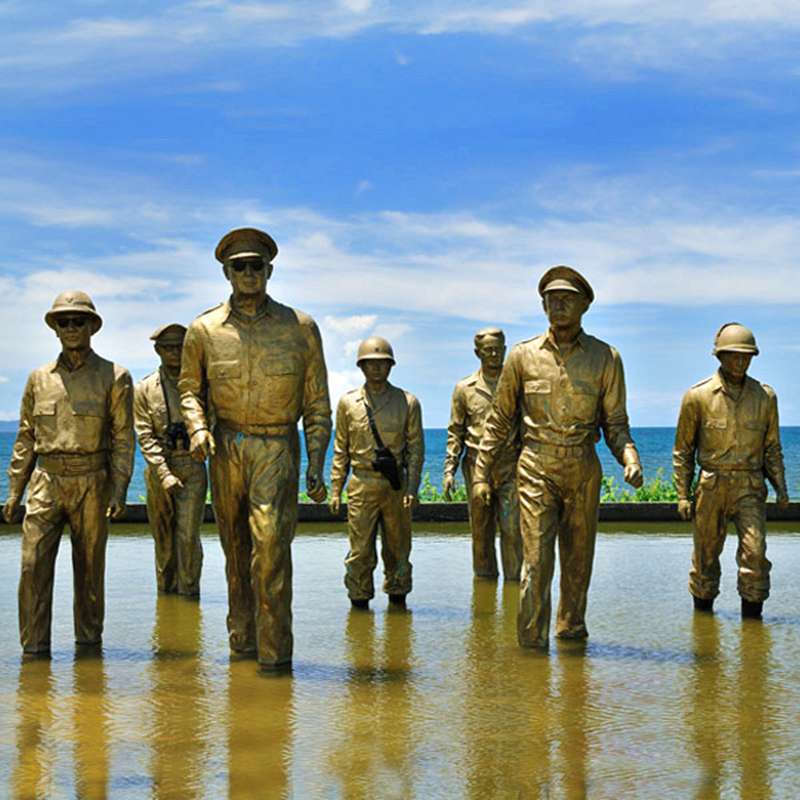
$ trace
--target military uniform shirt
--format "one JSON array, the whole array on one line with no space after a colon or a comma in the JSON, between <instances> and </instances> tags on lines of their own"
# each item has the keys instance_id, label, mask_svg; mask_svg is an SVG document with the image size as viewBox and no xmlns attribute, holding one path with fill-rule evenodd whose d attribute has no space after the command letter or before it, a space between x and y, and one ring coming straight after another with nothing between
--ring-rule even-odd
<instances>
[{"instance_id":1,"label":"military uniform shirt","mask_svg":"<svg viewBox=\"0 0 800 800\"><path fill-rule=\"evenodd\" d=\"M87 455L108 452L112 483L112 496L124 496L132 474L134 450L132 407L133 385L128 371L90 350L83 364L72 371L62 356L31 373L26 384L21 404L19 427L8 472L10 496L20 496L34 469L37 455Z\"/></svg>"},{"instance_id":2,"label":"military uniform shirt","mask_svg":"<svg viewBox=\"0 0 800 800\"><path fill-rule=\"evenodd\" d=\"M208 429L210 412L221 424L228 420L240 425L295 426L302 415L308 455L323 458L330 437L331 413L321 339L317 326L310 316L281 304L268 297L262 308L253 318L237 313L230 300L202 314L191 323L185 337L179 387L183 416L190 436L198 430Z\"/></svg>"},{"instance_id":3,"label":"military uniform shirt","mask_svg":"<svg viewBox=\"0 0 800 800\"><path fill-rule=\"evenodd\" d=\"M364 387L347 392L339 402L337 409L334 443L334 452L331 475L332 490L334 494L340 493L347 476L348 468L370 470L375 457L376 442L370 427L365 404L370 401L378 431L385 446L391 451L400 467L407 468L407 493L417 495L424 458L424 442L420 404L415 396L388 383L386 390L375 398L371 398Z\"/></svg>"},{"instance_id":4,"label":"military uniform shirt","mask_svg":"<svg viewBox=\"0 0 800 800\"><path fill-rule=\"evenodd\" d=\"M680 499L689 499L695 468L695 459L702 469L709 471L726 470L742 470L763 471L776 489L785 489L783 457L779 434L777 400L774 389L747 376L737 398L719 371L712 376L690 388L683 398L677 428L673 456L674 478Z\"/></svg>"},{"instance_id":5,"label":"military uniform shirt","mask_svg":"<svg viewBox=\"0 0 800 800\"><path fill-rule=\"evenodd\" d=\"M134 423L143 457L155 470L161 481L171 473L166 462L166 458L170 451L167 439L167 427L169 422L182 422L177 382L173 380L164 371L161 367L141 380L134 389ZM165 395L169 406L168 410L165 401Z\"/></svg>"},{"instance_id":6,"label":"military uniform shirt","mask_svg":"<svg viewBox=\"0 0 800 800\"><path fill-rule=\"evenodd\" d=\"M493 391L479 369L471 375L457 383L452 396L451 413L448 427L447 450L444 469L445 474L454 475L458 467L462 453L466 449L465 458L476 459L485 424L493 400ZM501 448L496 461L496 471L506 467L510 468L515 464L519 454L519 424L515 422L504 447Z\"/></svg>"},{"instance_id":7,"label":"military uniform shirt","mask_svg":"<svg viewBox=\"0 0 800 800\"><path fill-rule=\"evenodd\" d=\"M485 481L513 426L518 407L522 410L521 431L523 445L590 446L599 441L601 429L612 453L621 464L639 462L630 432L626 409L624 372L620 356L613 347L582 331L563 356L550 332L520 343L513 347L501 373L491 412L486 422L476 469L476 481Z\"/></svg>"}]
</instances>

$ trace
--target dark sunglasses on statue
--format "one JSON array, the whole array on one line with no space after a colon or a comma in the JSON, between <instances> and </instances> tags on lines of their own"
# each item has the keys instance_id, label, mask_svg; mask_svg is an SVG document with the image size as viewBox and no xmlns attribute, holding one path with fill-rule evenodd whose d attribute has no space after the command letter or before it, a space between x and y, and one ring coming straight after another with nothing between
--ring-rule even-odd
<instances>
[{"instance_id":1,"label":"dark sunglasses on statue","mask_svg":"<svg viewBox=\"0 0 800 800\"><path fill-rule=\"evenodd\" d=\"M80 328L87 324L88 320L84 317L60 317L55 320L58 327L64 329L69 327Z\"/></svg>"},{"instance_id":2,"label":"dark sunglasses on statue","mask_svg":"<svg viewBox=\"0 0 800 800\"><path fill-rule=\"evenodd\" d=\"M249 267L254 272L259 272L263 271L265 267L265 263L262 261L257 262L253 261L237 261L235 260L231 262L231 268L237 272L242 272Z\"/></svg>"}]
</instances>

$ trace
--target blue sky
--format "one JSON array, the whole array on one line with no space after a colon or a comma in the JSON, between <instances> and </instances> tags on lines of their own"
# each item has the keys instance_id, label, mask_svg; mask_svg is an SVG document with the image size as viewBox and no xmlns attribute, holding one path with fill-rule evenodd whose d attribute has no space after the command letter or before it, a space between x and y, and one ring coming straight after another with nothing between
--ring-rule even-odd
<instances>
[{"instance_id":1,"label":"blue sky","mask_svg":"<svg viewBox=\"0 0 800 800\"><path fill-rule=\"evenodd\" d=\"M57 353L57 342L41 320L55 293L66 288L87 288L107 321L95 349L143 376L155 363L147 335L164 321L186 321L226 296L227 286L212 253L216 241L228 228L249 223L269 230L281 247L269 292L280 300L314 314L323 332L334 400L360 379L352 361L357 340L375 331L391 338L399 360L392 379L421 397L426 425L445 426L452 385L474 369L471 335L485 324L500 324L512 343L542 331L545 324L535 286L545 267L572 263L594 284L598 299L585 319L586 330L618 346L626 366L633 425L673 425L682 391L714 369L710 343L719 324L735 319L753 327L763 351L750 372L778 389L784 423L800 424L797 319L800 300L799 153L800 7L794 1L670 3L617 0L487 2L344 0L340 2L69 2L33 4L0 0L0 290L6 299L0 348L0 418L15 418L26 373Z\"/></svg>"}]
</instances>

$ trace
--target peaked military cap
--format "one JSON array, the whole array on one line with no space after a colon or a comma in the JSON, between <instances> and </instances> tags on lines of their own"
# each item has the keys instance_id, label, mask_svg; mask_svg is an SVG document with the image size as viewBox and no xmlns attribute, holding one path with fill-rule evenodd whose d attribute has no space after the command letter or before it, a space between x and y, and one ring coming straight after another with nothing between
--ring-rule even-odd
<instances>
[{"instance_id":1,"label":"peaked military cap","mask_svg":"<svg viewBox=\"0 0 800 800\"><path fill-rule=\"evenodd\" d=\"M264 257L268 262L273 260L278 252L277 243L266 233L254 228L245 227L231 230L222 237L217 246L215 252L216 259L222 263L231 259L251 257Z\"/></svg>"},{"instance_id":2,"label":"peaked military cap","mask_svg":"<svg viewBox=\"0 0 800 800\"><path fill-rule=\"evenodd\" d=\"M543 298L546 292L559 290L576 292L584 294L591 304L594 299L594 293L590 284L577 270L565 265L558 265L547 270L540 280L538 287L539 293Z\"/></svg>"},{"instance_id":3,"label":"peaked military cap","mask_svg":"<svg viewBox=\"0 0 800 800\"><path fill-rule=\"evenodd\" d=\"M93 302L88 294L79 290L69 290L59 294L55 299L51 308L46 314L44 320L50 328L56 329L56 317L63 314L86 315L92 319L93 333L97 332L101 327L103 323L102 319L96 310Z\"/></svg>"},{"instance_id":4,"label":"peaked military cap","mask_svg":"<svg viewBox=\"0 0 800 800\"><path fill-rule=\"evenodd\" d=\"M150 339L156 342L163 339L164 342L171 340L182 340L186 334L187 328L181 324L177 323L169 323L158 328L151 334Z\"/></svg>"}]
</instances>

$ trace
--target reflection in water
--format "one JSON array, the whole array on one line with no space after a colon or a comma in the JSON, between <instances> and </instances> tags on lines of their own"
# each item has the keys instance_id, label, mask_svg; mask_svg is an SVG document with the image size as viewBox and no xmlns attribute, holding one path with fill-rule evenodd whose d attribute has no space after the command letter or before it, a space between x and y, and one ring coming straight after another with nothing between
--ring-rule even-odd
<instances>
[{"instance_id":1,"label":"reflection in water","mask_svg":"<svg viewBox=\"0 0 800 800\"><path fill-rule=\"evenodd\" d=\"M110 716L108 705L106 672L101 650L88 648L83 651L76 651L74 666L74 712L73 721L75 740L75 775L76 795L87 800L93 800L107 797L109 766L109 738Z\"/></svg>"},{"instance_id":2,"label":"reflection in water","mask_svg":"<svg viewBox=\"0 0 800 800\"><path fill-rule=\"evenodd\" d=\"M227 717L228 739L228 796L230 800L261 798L282 798L291 796L289 769L292 753L293 705L293 678L291 673L267 674L258 671L255 659L231 659L228 670L228 698Z\"/></svg>"},{"instance_id":3,"label":"reflection in water","mask_svg":"<svg viewBox=\"0 0 800 800\"><path fill-rule=\"evenodd\" d=\"M564 642L559 649L560 678L559 685L559 698L560 738L559 747L564 795L568 798L584 798L588 796L586 775L588 750L587 721L588 687L588 665L583 642Z\"/></svg>"},{"instance_id":4,"label":"reflection in water","mask_svg":"<svg viewBox=\"0 0 800 800\"><path fill-rule=\"evenodd\" d=\"M339 784L341 796L354 800L372 798L378 796L388 798L410 798L414 796L413 751L414 746L411 723L415 710L411 664L413 657L412 612L389 608L384 617L382 653L377 642L375 614L371 612L351 611L348 617L346 635L348 671L343 699L339 714L339 734L329 757L329 768Z\"/></svg>"},{"instance_id":5,"label":"reflection in water","mask_svg":"<svg viewBox=\"0 0 800 800\"><path fill-rule=\"evenodd\" d=\"M13 777L14 798L50 797L52 780L52 749L47 737L51 734L54 689L51 662L48 658L21 663L18 677L16 742L17 754Z\"/></svg>"},{"instance_id":6,"label":"reflection in water","mask_svg":"<svg viewBox=\"0 0 800 800\"><path fill-rule=\"evenodd\" d=\"M759 621L743 621L739 649L740 662L737 683L737 720L740 772L740 797L769 799L772 795L770 783L766 744L773 737L776 726L767 704L768 690L768 668L772 645L770 629Z\"/></svg>"},{"instance_id":7,"label":"reflection in water","mask_svg":"<svg viewBox=\"0 0 800 800\"><path fill-rule=\"evenodd\" d=\"M200 651L202 620L199 603L174 595L158 595L153 633L153 660L149 667L151 675L151 702L155 708L150 736L153 797L162 800L169 798L196 798L204 795L202 774L209 726L206 699L207 680Z\"/></svg>"}]
</instances>

